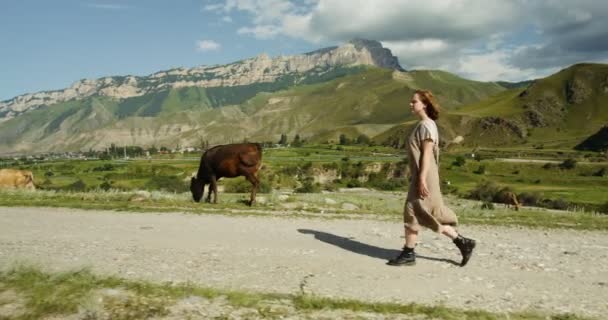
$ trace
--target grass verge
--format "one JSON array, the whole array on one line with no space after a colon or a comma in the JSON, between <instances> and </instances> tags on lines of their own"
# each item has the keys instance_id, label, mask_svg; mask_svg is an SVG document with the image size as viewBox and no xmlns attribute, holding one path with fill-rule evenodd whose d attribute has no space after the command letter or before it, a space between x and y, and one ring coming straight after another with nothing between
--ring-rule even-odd
<instances>
[{"instance_id":1,"label":"grass verge","mask_svg":"<svg viewBox=\"0 0 608 320\"><path fill-rule=\"evenodd\" d=\"M7 306L12 306L12 311L0 315L0 319L10 319L21 320L76 315L80 318L93 319L107 318L114 319L140 319L152 317L157 318L181 316L186 318L193 315L217 318L218 314L225 317L238 315L258 319L300 316L307 317L323 316L323 312L333 312L332 316L343 312L356 317L358 313L369 313L387 315L410 315L418 319L477 319L492 320L496 319L523 320L580 320L591 319L571 314L544 314L532 311L526 312L495 313L479 310L466 310L441 306L431 306L418 304L374 303L352 300L325 298L302 292L295 294L277 294L240 291L231 291L195 286L191 284L158 284L141 281L127 280L115 277L103 277L95 275L87 269L60 273L47 273L38 268L30 266L18 266L0 273L0 310ZM188 309L179 308L180 302L186 299L190 302Z\"/></svg>"}]
</instances>

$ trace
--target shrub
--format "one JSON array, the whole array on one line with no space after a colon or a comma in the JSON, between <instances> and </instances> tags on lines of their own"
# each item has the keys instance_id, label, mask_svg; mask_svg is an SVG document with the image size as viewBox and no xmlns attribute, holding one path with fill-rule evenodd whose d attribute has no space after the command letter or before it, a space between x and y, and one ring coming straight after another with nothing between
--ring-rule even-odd
<instances>
[{"instance_id":1,"label":"shrub","mask_svg":"<svg viewBox=\"0 0 608 320\"><path fill-rule=\"evenodd\" d=\"M563 210L567 210L570 204L566 201L563 199L554 199L556 200L548 199L544 199L542 202L542 206L547 208L554 209Z\"/></svg>"},{"instance_id":2,"label":"shrub","mask_svg":"<svg viewBox=\"0 0 608 320\"><path fill-rule=\"evenodd\" d=\"M600 177L604 177L608 175L608 173L605 167L600 169L594 173L593 172L593 176Z\"/></svg>"},{"instance_id":3,"label":"shrub","mask_svg":"<svg viewBox=\"0 0 608 320\"><path fill-rule=\"evenodd\" d=\"M599 212L606 214L608 214L608 201L606 202L599 207Z\"/></svg>"},{"instance_id":4,"label":"shrub","mask_svg":"<svg viewBox=\"0 0 608 320\"><path fill-rule=\"evenodd\" d=\"M466 159L462 156L457 156L455 160L452 164L455 166L461 167L466 163Z\"/></svg>"},{"instance_id":5,"label":"shrub","mask_svg":"<svg viewBox=\"0 0 608 320\"><path fill-rule=\"evenodd\" d=\"M295 192L300 193L315 193L320 192L321 188L319 183L314 183L314 181L312 177L307 177L302 183L301 187L295 189Z\"/></svg>"},{"instance_id":6,"label":"shrub","mask_svg":"<svg viewBox=\"0 0 608 320\"><path fill-rule=\"evenodd\" d=\"M487 180L483 180L472 190L469 192L468 197L470 198L488 202L492 201L497 193L500 191L500 188L495 182Z\"/></svg>"},{"instance_id":7,"label":"shrub","mask_svg":"<svg viewBox=\"0 0 608 320\"><path fill-rule=\"evenodd\" d=\"M577 162L575 159L569 158L565 160L558 166L562 169L566 169L568 170L570 169L574 169L576 166Z\"/></svg>"},{"instance_id":8,"label":"shrub","mask_svg":"<svg viewBox=\"0 0 608 320\"><path fill-rule=\"evenodd\" d=\"M529 206L535 206L540 205L540 204L542 200L542 196L540 193L536 192L532 193L528 192L523 192L518 195L518 198L520 202L524 205Z\"/></svg>"},{"instance_id":9,"label":"shrub","mask_svg":"<svg viewBox=\"0 0 608 320\"><path fill-rule=\"evenodd\" d=\"M477 170L474 171L475 174L484 174L486 173L486 169L485 165L480 165Z\"/></svg>"},{"instance_id":10,"label":"shrub","mask_svg":"<svg viewBox=\"0 0 608 320\"><path fill-rule=\"evenodd\" d=\"M349 188L353 188L362 187L362 183L357 179L349 179L346 184L346 187Z\"/></svg>"},{"instance_id":11,"label":"shrub","mask_svg":"<svg viewBox=\"0 0 608 320\"><path fill-rule=\"evenodd\" d=\"M552 163L548 162L546 163L541 167L544 169L550 169L554 168L555 165Z\"/></svg>"},{"instance_id":12,"label":"shrub","mask_svg":"<svg viewBox=\"0 0 608 320\"><path fill-rule=\"evenodd\" d=\"M104 180L104 182L100 184L99 188L106 191L112 188L111 183L111 182L106 180L105 182Z\"/></svg>"},{"instance_id":13,"label":"shrub","mask_svg":"<svg viewBox=\"0 0 608 320\"><path fill-rule=\"evenodd\" d=\"M48 171L44 173L45 177L50 177L54 176L54 173L52 171Z\"/></svg>"}]
</instances>

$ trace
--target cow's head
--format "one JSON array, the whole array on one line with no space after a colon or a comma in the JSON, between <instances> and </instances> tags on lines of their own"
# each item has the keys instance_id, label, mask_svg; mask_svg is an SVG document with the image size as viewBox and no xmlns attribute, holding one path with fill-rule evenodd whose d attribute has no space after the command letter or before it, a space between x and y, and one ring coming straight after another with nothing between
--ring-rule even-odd
<instances>
[{"instance_id":1,"label":"cow's head","mask_svg":"<svg viewBox=\"0 0 608 320\"><path fill-rule=\"evenodd\" d=\"M196 177L192 177L191 179L190 190L192 194L193 200L196 202L200 202L201 199L203 195L204 182Z\"/></svg>"}]
</instances>

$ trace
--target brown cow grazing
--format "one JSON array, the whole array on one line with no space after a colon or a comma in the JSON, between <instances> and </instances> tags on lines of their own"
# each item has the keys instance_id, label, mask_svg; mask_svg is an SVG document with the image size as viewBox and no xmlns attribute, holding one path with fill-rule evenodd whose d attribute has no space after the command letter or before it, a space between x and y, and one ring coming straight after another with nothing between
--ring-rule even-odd
<instances>
[{"instance_id":1,"label":"brown cow grazing","mask_svg":"<svg viewBox=\"0 0 608 320\"><path fill-rule=\"evenodd\" d=\"M0 169L0 188L24 188L28 189L35 190L34 180L32 172L27 170L5 169Z\"/></svg>"},{"instance_id":2,"label":"brown cow grazing","mask_svg":"<svg viewBox=\"0 0 608 320\"><path fill-rule=\"evenodd\" d=\"M204 186L209 184L208 195L206 201L210 203L212 191L214 194L214 199L213 203L217 203L217 181L223 177L229 178L243 176L252 184L252 189L249 203L250 207L255 201L256 193L259 186L259 180L257 174L261 165L262 153L262 149L260 145L256 143L244 143L238 144L219 145L208 150L202 155L197 175L191 179L190 189L195 202L199 202L204 194Z\"/></svg>"}]
</instances>

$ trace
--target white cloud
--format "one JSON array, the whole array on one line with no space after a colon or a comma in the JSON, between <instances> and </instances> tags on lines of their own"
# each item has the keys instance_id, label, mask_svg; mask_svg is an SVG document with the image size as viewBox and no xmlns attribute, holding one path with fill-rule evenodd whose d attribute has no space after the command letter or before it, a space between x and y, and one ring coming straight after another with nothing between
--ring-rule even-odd
<instances>
[{"instance_id":1,"label":"white cloud","mask_svg":"<svg viewBox=\"0 0 608 320\"><path fill-rule=\"evenodd\" d=\"M243 27L237 30L237 34L251 34L255 37L259 39L271 39L281 32L277 27L270 25L259 25L254 27Z\"/></svg>"},{"instance_id":2,"label":"white cloud","mask_svg":"<svg viewBox=\"0 0 608 320\"><path fill-rule=\"evenodd\" d=\"M233 21L233 19L229 16L224 16L223 18L222 16L222 21L228 23L232 23Z\"/></svg>"},{"instance_id":3,"label":"white cloud","mask_svg":"<svg viewBox=\"0 0 608 320\"><path fill-rule=\"evenodd\" d=\"M212 40L200 40L196 42L196 45L197 51L203 52L220 50L221 46L220 44Z\"/></svg>"},{"instance_id":4,"label":"white cloud","mask_svg":"<svg viewBox=\"0 0 608 320\"><path fill-rule=\"evenodd\" d=\"M458 73L467 76L468 78L480 81L493 81L498 79L508 81L518 81L524 78L531 78L536 76L534 69L527 69L523 70L509 65L507 61L509 53L506 51L494 51L489 53L477 54L473 54L460 57L459 62Z\"/></svg>"},{"instance_id":5,"label":"white cloud","mask_svg":"<svg viewBox=\"0 0 608 320\"><path fill-rule=\"evenodd\" d=\"M383 0L309 0L294 2L283 0L226 0L208 8L220 14L227 14L236 11L247 13L251 19L237 30L239 34L250 35L260 39L271 39L281 35L320 44L333 44L356 38L366 38L380 41L395 54L406 69L423 67L428 68L443 69L484 80L521 80L581 61L604 61L608 56L608 29L604 20L608 15L608 2L589 0L571 2L548 0Z\"/></svg>"}]
</instances>

